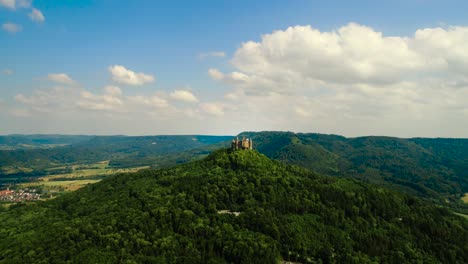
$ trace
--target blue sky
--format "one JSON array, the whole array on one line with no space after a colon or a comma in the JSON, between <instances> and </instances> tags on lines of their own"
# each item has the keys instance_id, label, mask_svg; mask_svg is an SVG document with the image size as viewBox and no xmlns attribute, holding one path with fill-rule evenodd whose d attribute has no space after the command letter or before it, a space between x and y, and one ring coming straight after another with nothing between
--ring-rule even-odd
<instances>
[{"instance_id":1,"label":"blue sky","mask_svg":"<svg viewBox=\"0 0 468 264\"><path fill-rule=\"evenodd\" d=\"M466 73L459 70L466 62L463 51L459 62L452 59L455 55L439 47L444 40L454 44L443 48L453 50L464 49L462 42L466 36L468 2L464 1L432 1L428 0L382 1L98 1L54 1L0 0L0 71L0 111L0 134L21 133L115 134L235 134L245 130L287 130L307 132L337 133L352 136L378 134L382 135L467 137L468 126L459 123L468 116L467 102L460 99L466 92ZM393 43L388 37L396 37L413 52L400 58L401 52L381 57ZM375 53L347 50L352 40L343 36L347 28L360 40ZM341 57L315 58L316 51L340 42ZM341 40L321 40L321 46L315 46L313 30L325 34L334 32ZM153 80L132 83L123 79L129 73L149 75ZM251 41L261 44L261 52L250 54L243 43ZM414 36L417 30L442 28L444 34L432 29L422 42ZM445 96L449 99L445 105L429 100L421 103L418 98ZM386 45L365 41L374 33L380 33ZM120 79L109 69L117 65L124 69ZM310 26L311 30L303 28L291 28L292 39L281 33L294 26ZM350 68L339 70L339 60L350 61ZM32 10L38 10L44 17L31 19ZM431 52L438 54L438 61L428 62ZM417 59L425 64L400 66ZM278 37L262 43L264 35ZM322 60L326 60L327 68L322 70ZM449 62L441 66L433 66L441 61ZM327 64L336 58L338 65ZM457 85L451 85L455 73ZM284 69L287 74L282 75L277 69ZM414 95L413 101L407 101L409 95ZM434 43L435 38L442 38L440 43ZM395 72L382 72L396 67ZM435 85L421 91L429 83ZM289 81L279 80L278 74ZM305 71L302 63L310 65ZM331 109L329 105L343 105Z\"/></svg>"}]
</instances>

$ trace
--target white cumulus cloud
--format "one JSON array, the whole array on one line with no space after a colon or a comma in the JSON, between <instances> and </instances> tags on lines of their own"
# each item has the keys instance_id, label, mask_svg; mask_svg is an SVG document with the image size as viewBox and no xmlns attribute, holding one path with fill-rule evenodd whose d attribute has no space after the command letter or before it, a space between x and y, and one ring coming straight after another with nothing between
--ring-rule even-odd
<instances>
[{"instance_id":1,"label":"white cumulus cloud","mask_svg":"<svg viewBox=\"0 0 468 264\"><path fill-rule=\"evenodd\" d=\"M55 73L47 75L47 79L49 80L60 84L71 85L75 84L75 81L68 76L67 74L63 73Z\"/></svg>"},{"instance_id":2,"label":"white cumulus cloud","mask_svg":"<svg viewBox=\"0 0 468 264\"><path fill-rule=\"evenodd\" d=\"M43 23L45 20L45 18L42 12L39 10L35 8L33 8L31 12L28 15L32 21L40 23Z\"/></svg>"},{"instance_id":3,"label":"white cumulus cloud","mask_svg":"<svg viewBox=\"0 0 468 264\"><path fill-rule=\"evenodd\" d=\"M154 76L152 75L147 74L143 73L137 73L128 69L121 65L113 65L108 68L112 76L112 80L117 83L128 85L136 86L140 86L145 84L154 82L155 80Z\"/></svg>"},{"instance_id":4,"label":"white cumulus cloud","mask_svg":"<svg viewBox=\"0 0 468 264\"><path fill-rule=\"evenodd\" d=\"M211 115L218 116L223 116L224 114L224 112L223 105L222 105L218 103L205 103L200 106L203 111Z\"/></svg>"},{"instance_id":5,"label":"white cumulus cloud","mask_svg":"<svg viewBox=\"0 0 468 264\"><path fill-rule=\"evenodd\" d=\"M142 95L135 95L137 96L133 96L129 97L129 100L134 103L137 104L155 108L165 108L169 106L169 103L164 99L157 95L144 96Z\"/></svg>"},{"instance_id":6,"label":"white cumulus cloud","mask_svg":"<svg viewBox=\"0 0 468 264\"><path fill-rule=\"evenodd\" d=\"M90 92L85 90L81 91L79 99L76 104L82 109L91 110L117 110L124 104L122 96L122 92L119 87L113 86L105 86L103 94L94 94Z\"/></svg>"},{"instance_id":7,"label":"white cumulus cloud","mask_svg":"<svg viewBox=\"0 0 468 264\"><path fill-rule=\"evenodd\" d=\"M198 100L196 96L191 92L187 90L175 90L170 94L171 98L175 99L176 100L192 103L194 103L198 102Z\"/></svg>"},{"instance_id":8,"label":"white cumulus cloud","mask_svg":"<svg viewBox=\"0 0 468 264\"><path fill-rule=\"evenodd\" d=\"M327 132L349 135L381 134L403 136L460 136L468 134L468 123L461 121L465 119L468 102L468 45L468 27L427 28L418 30L411 36L388 36L367 26L351 23L332 31L321 31L310 26L295 26L262 35L260 41L248 41L242 44L230 60L233 69L226 73L214 68L207 70L212 79L225 84L232 89L225 94L224 115L228 117L234 115L231 111L237 112L236 119L242 125L253 128Z\"/></svg>"},{"instance_id":9,"label":"white cumulus cloud","mask_svg":"<svg viewBox=\"0 0 468 264\"><path fill-rule=\"evenodd\" d=\"M223 80L225 75L223 73L216 69L212 68L211 67L208 71L209 76L214 80Z\"/></svg>"}]
</instances>

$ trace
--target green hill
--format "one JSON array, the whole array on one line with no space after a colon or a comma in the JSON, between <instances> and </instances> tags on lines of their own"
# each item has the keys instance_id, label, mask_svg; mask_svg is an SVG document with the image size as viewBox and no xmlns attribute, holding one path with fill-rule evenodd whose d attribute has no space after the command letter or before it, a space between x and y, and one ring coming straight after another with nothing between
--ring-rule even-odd
<instances>
[{"instance_id":1,"label":"green hill","mask_svg":"<svg viewBox=\"0 0 468 264\"><path fill-rule=\"evenodd\" d=\"M254 140L255 149L271 158L288 163L302 166L323 174L338 176L352 177L363 181L381 185L394 189L405 192L468 212L468 208L459 201L463 194L468 192L468 139L435 139L421 138L407 139L387 137L369 137L347 138L341 136L318 134L307 134L287 132L247 132L240 135L250 137Z\"/></svg>"},{"instance_id":2,"label":"green hill","mask_svg":"<svg viewBox=\"0 0 468 264\"><path fill-rule=\"evenodd\" d=\"M320 176L308 170L271 160L255 151L235 151L219 150L202 160L164 169L142 171L138 173L119 175L49 201L28 205L17 205L0 213L0 263L278 263L281 259L306 263L468 263L468 221L443 208L436 207L416 198L350 179Z\"/></svg>"},{"instance_id":3,"label":"green hill","mask_svg":"<svg viewBox=\"0 0 468 264\"><path fill-rule=\"evenodd\" d=\"M15 179L15 182L30 181L36 177L42 176L56 172L63 173L63 169L59 170L49 170L53 168L59 168L75 164L91 164L110 159L110 166L115 168L159 165L160 161L165 165L167 155L174 154L224 142L232 137L228 136L214 136L192 135L168 136L140 136L136 137L124 136L66 136L39 136L10 136L0 137L0 142L8 142L14 146L20 142L41 142L45 144L62 142L67 145L44 149L39 147L34 149L0 150L0 184L10 184L9 179ZM180 162L190 160L193 155L179 157L173 161Z\"/></svg>"}]
</instances>

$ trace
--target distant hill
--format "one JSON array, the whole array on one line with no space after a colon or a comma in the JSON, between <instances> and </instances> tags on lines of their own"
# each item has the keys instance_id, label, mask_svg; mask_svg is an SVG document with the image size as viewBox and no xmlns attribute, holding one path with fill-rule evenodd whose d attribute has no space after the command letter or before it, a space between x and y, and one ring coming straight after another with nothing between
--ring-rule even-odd
<instances>
[{"instance_id":1,"label":"distant hill","mask_svg":"<svg viewBox=\"0 0 468 264\"><path fill-rule=\"evenodd\" d=\"M246 132L239 135L253 138L255 149L271 158L310 169L321 174L353 178L409 193L468 214L468 205L462 203L460 198L464 193L468 193L468 139L417 138L407 139L387 137L368 137L348 138L341 136L310 133L274 132ZM67 146L47 149L0 151L0 169L13 166L32 168L33 172L20 172L16 175L0 175L0 183L3 176L7 179L14 177L36 177L52 171L45 171L49 167L76 163L87 164L110 159L110 166L118 168L142 166L163 167L184 163L205 157L214 150L230 145L231 136L154 136L136 137L114 136L97 136Z\"/></svg>"},{"instance_id":2,"label":"distant hill","mask_svg":"<svg viewBox=\"0 0 468 264\"><path fill-rule=\"evenodd\" d=\"M95 137L93 136L71 135L9 135L7 136L0 136L0 150L30 149L41 148L49 148L59 146L74 144L85 141Z\"/></svg>"},{"instance_id":3,"label":"distant hill","mask_svg":"<svg viewBox=\"0 0 468 264\"><path fill-rule=\"evenodd\" d=\"M378 184L433 200L443 204L450 203L454 206L464 206L458 203L462 194L468 192L468 139L417 138L407 139L387 137L369 137L347 138L335 135L293 133L289 132L246 132L239 135L251 137L254 142L255 149L271 158L308 168L320 173L329 175L351 177L367 182Z\"/></svg>"},{"instance_id":4,"label":"distant hill","mask_svg":"<svg viewBox=\"0 0 468 264\"><path fill-rule=\"evenodd\" d=\"M0 263L270 263L278 263L280 259L305 263L465 263L468 259L468 222L445 209L433 206L416 198L366 184L356 180L321 176L307 170L273 161L255 151L248 150L236 151L219 150L202 160L166 169L148 170L132 174L119 175L49 201L28 205L18 205L0 213Z\"/></svg>"},{"instance_id":5,"label":"distant hill","mask_svg":"<svg viewBox=\"0 0 468 264\"><path fill-rule=\"evenodd\" d=\"M25 178L41 176L51 172L46 169L73 164L89 164L105 160L111 160L110 165L114 167L133 167L151 165L157 165L157 159L169 154L182 152L230 140L233 136L214 136L192 135L185 135L181 136L141 136L137 137L123 136L14 136L7 136L2 139L9 144L18 144L22 142L62 143L67 145L50 148L19 149L13 150L0 150L0 183L2 178ZM11 173L17 169L17 172Z\"/></svg>"}]
</instances>

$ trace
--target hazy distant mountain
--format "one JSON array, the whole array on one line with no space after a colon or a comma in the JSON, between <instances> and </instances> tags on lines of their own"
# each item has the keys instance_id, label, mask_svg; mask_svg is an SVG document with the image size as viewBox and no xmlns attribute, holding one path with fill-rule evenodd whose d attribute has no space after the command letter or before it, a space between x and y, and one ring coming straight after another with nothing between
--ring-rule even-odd
<instances>
[{"instance_id":1,"label":"hazy distant mountain","mask_svg":"<svg viewBox=\"0 0 468 264\"><path fill-rule=\"evenodd\" d=\"M70 163L76 162L83 163L113 159L130 158L145 158L151 156L156 156L188 150L203 146L225 141L232 138L232 136L214 136L192 135L184 135L182 136L140 136L136 137L124 136L83 136L73 137L67 140L66 137L60 140L54 140L49 136L44 136L43 142L68 142L65 146L48 149L28 149L26 150L0 151L0 166L7 166L18 165L46 167L51 164ZM9 136L4 138L4 141L12 142L27 141L28 135L24 139L21 135L21 140ZM35 136L33 141L39 141L38 137ZM63 136L56 136L60 138Z\"/></svg>"},{"instance_id":2,"label":"hazy distant mountain","mask_svg":"<svg viewBox=\"0 0 468 264\"><path fill-rule=\"evenodd\" d=\"M92 139L95 136L71 135L9 135L7 136L0 136L0 149L10 149L8 150L20 149L48 148L56 146L67 145L74 144Z\"/></svg>"}]
</instances>

